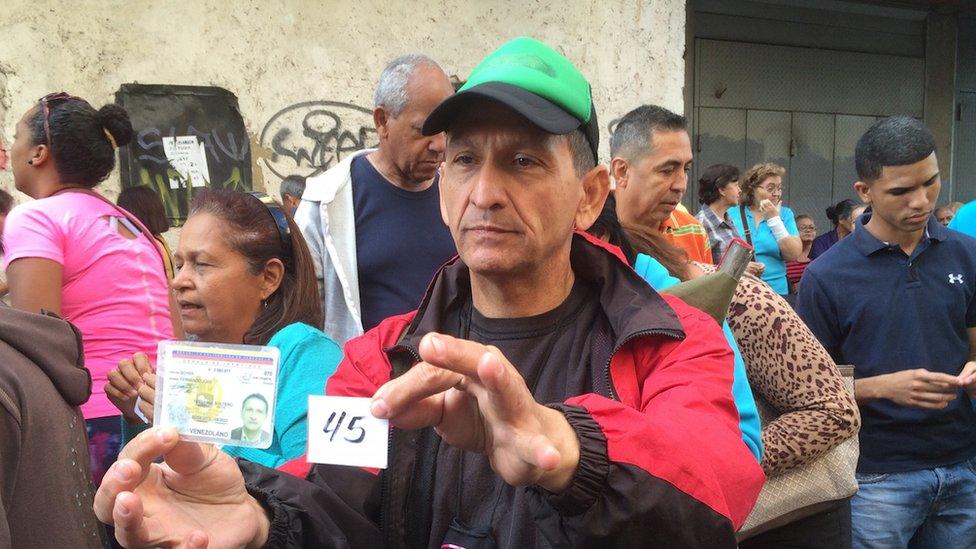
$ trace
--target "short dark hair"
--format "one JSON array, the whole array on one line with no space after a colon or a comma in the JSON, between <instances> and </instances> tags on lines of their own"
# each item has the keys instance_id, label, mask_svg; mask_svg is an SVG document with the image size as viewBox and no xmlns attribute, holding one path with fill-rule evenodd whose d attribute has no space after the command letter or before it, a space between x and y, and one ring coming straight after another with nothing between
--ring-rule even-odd
<instances>
[{"instance_id":1,"label":"short dark hair","mask_svg":"<svg viewBox=\"0 0 976 549\"><path fill-rule=\"evenodd\" d=\"M610 151L611 157L621 156L632 160L642 155L649 150L654 132L663 131L687 131L688 125L686 118L660 106L654 105L642 105L625 114L617 123L610 140Z\"/></svg>"},{"instance_id":2,"label":"short dark hair","mask_svg":"<svg viewBox=\"0 0 976 549\"><path fill-rule=\"evenodd\" d=\"M13 196L5 190L0 189L0 215L7 215L11 211L14 206L15 201Z\"/></svg>"},{"instance_id":3,"label":"short dark hair","mask_svg":"<svg viewBox=\"0 0 976 549\"><path fill-rule=\"evenodd\" d=\"M869 183L879 178L884 167L908 165L921 161L936 151L935 140L930 130L920 120L907 116L893 116L882 119L870 127L858 140L855 151L855 164L857 175L862 182Z\"/></svg>"},{"instance_id":4,"label":"short dark hair","mask_svg":"<svg viewBox=\"0 0 976 549\"><path fill-rule=\"evenodd\" d=\"M713 204L721 197L720 192L724 187L731 183L738 181L740 174L738 167L727 164L714 164L705 169L699 181L698 197L700 204L707 205Z\"/></svg>"},{"instance_id":5,"label":"short dark hair","mask_svg":"<svg viewBox=\"0 0 976 549\"><path fill-rule=\"evenodd\" d=\"M290 195L300 199L304 192L306 185L306 177L298 175L289 175L282 180L279 192L282 201L284 201L286 195Z\"/></svg>"},{"instance_id":6,"label":"short dark hair","mask_svg":"<svg viewBox=\"0 0 976 549\"><path fill-rule=\"evenodd\" d=\"M170 226L162 201L158 194L147 185L124 188L116 201L117 205L131 213L144 224L152 234L159 235L169 230Z\"/></svg>"},{"instance_id":7,"label":"short dark hair","mask_svg":"<svg viewBox=\"0 0 976 549\"><path fill-rule=\"evenodd\" d=\"M247 402L252 399L257 399L264 403L266 412L268 411L269 407L268 401L266 399L262 394L258 393L254 393L247 396L242 402L242 412L245 407Z\"/></svg>"},{"instance_id":8,"label":"short dark hair","mask_svg":"<svg viewBox=\"0 0 976 549\"><path fill-rule=\"evenodd\" d=\"M265 301L265 305L244 336L244 344L265 345L276 332L295 322L301 322L317 328L322 322L322 310L312 257L300 230L291 217L286 215L290 236L291 253L287 253L274 218L261 200L247 193L226 189L207 189L195 191L189 217L199 213L210 213L225 222L224 236L229 246L245 257L254 273L260 272L269 260L277 258L285 265L284 276L279 287Z\"/></svg>"},{"instance_id":9,"label":"short dark hair","mask_svg":"<svg viewBox=\"0 0 976 549\"><path fill-rule=\"evenodd\" d=\"M86 100L72 97L65 99L52 99L47 102L51 143L47 143L45 128L44 108L39 101L28 121L33 145L48 144L57 171L63 181L92 188L107 178L115 166L115 147L126 145L131 141L133 130L128 113L119 105L107 104L96 111ZM110 134L114 144L108 139Z\"/></svg>"},{"instance_id":10,"label":"short dark hair","mask_svg":"<svg viewBox=\"0 0 976 549\"><path fill-rule=\"evenodd\" d=\"M596 159L594 156L588 140L581 129L577 129L564 136L567 140L574 163L574 168L577 176L581 177L596 166Z\"/></svg>"},{"instance_id":11,"label":"short dark hair","mask_svg":"<svg viewBox=\"0 0 976 549\"><path fill-rule=\"evenodd\" d=\"M849 218L858 204L850 199L844 199L836 204L828 207L825 211L826 215L835 227L843 220Z\"/></svg>"}]
</instances>

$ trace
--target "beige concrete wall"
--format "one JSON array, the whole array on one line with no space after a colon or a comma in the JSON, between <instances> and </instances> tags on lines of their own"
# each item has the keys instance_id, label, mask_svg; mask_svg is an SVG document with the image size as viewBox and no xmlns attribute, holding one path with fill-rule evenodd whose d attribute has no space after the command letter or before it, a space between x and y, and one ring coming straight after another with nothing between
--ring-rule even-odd
<instances>
[{"instance_id":1,"label":"beige concrete wall","mask_svg":"<svg viewBox=\"0 0 976 549\"><path fill-rule=\"evenodd\" d=\"M68 2L49 0L6 0L0 14L0 126L8 143L19 117L39 96L60 89L87 98L97 106L111 101L122 83L205 85L223 87L236 94L253 149L254 187L276 192L280 180L269 167L281 172L302 171L290 158L271 159L259 136L268 124L295 124L294 115L274 116L289 106L308 101L325 100L371 108L374 82L388 59L406 52L424 52L440 62L448 74L464 77L482 56L508 38L527 34L549 42L575 62L591 81L604 134L601 149L607 155L607 125L615 118L640 103L655 102L676 110L683 109L685 2L678 0L511 1L415 0L284 0L180 0L83 0ZM371 126L371 119L353 108L335 110L348 130ZM102 188L113 199L119 188L118 170ZM0 174L0 186L13 189L10 171Z\"/></svg>"}]
</instances>

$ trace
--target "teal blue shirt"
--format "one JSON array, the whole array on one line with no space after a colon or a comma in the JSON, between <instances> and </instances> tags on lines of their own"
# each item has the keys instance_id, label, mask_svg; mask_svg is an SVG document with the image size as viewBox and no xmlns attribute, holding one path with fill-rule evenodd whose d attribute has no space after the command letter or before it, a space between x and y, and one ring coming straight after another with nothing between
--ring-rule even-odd
<instances>
[{"instance_id":1,"label":"teal blue shirt","mask_svg":"<svg viewBox=\"0 0 976 549\"><path fill-rule=\"evenodd\" d=\"M321 331L302 323L294 323L278 331L266 345L280 349L280 357L272 444L267 450L237 446L225 446L221 449L227 454L269 467L276 467L305 454L307 441L307 417L308 395L323 395L326 382L336 369L343 355L339 346Z\"/></svg>"},{"instance_id":2,"label":"teal blue shirt","mask_svg":"<svg viewBox=\"0 0 976 549\"><path fill-rule=\"evenodd\" d=\"M740 419L739 423L743 441L758 460L761 460L763 451L761 437L761 426L758 412L747 376L745 365L739 349L727 322L723 322L722 328L727 341L734 354L734 364L732 393ZM662 290L673 285L678 284L680 280L670 275L666 268L658 261L644 254L638 254L634 266L635 271L651 285L655 290Z\"/></svg>"},{"instance_id":3,"label":"teal blue shirt","mask_svg":"<svg viewBox=\"0 0 976 549\"><path fill-rule=\"evenodd\" d=\"M761 278L779 295L785 295L789 293L789 288L786 276L786 266L780 252L779 246L765 219L761 220L757 228L751 211L746 207L745 212L751 231L751 237L756 256L756 261L763 264L765 268ZM785 206L780 206L780 216L787 231L792 236L799 236L794 215L791 209ZM728 211L728 215L732 220L740 234L745 235L744 228L741 221L740 206L733 206Z\"/></svg>"},{"instance_id":4,"label":"teal blue shirt","mask_svg":"<svg viewBox=\"0 0 976 549\"><path fill-rule=\"evenodd\" d=\"M976 201L972 201L961 207L950 222L948 228L961 232L970 236L976 238Z\"/></svg>"}]
</instances>

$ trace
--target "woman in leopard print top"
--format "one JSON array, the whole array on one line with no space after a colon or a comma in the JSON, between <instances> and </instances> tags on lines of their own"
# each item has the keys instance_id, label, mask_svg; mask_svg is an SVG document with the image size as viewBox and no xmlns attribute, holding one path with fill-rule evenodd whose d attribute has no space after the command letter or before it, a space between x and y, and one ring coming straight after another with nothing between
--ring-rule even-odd
<instances>
[{"instance_id":1,"label":"woman in leopard print top","mask_svg":"<svg viewBox=\"0 0 976 549\"><path fill-rule=\"evenodd\" d=\"M744 274L731 301L727 321L739 346L753 393L767 401L781 415L762 426L761 434L764 452L761 464L768 477L773 477L815 460L857 433L860 426L860 416L854 397L847 389L834 361L787 302L761 280ZM742 548L799 546L834 547L850 547L850 499L837 503L818 513L757 535L739 543ZM626 232L610 232L610 241L622 235L631 263L638 252L645 253L660 262L678 279L687 280L715 270L714 266L688 262L686 256L654 233L637 228L625 227Z\"/></svg>"},{"instance_id":2,"label":"woman in leopard print top","mask_svg":"<svg viewBox=\"0 0 976 549\"><path fill-rule=\"evenodd\" d=\"M743 275L731 303L727 320L741 351L753 392L771 404L781 415L762 426L764 454L761 465L768 476L774 476L814 460L857 433L861 421L855 399L847 389L834 361L787 302L760 280L750 275ZM702 273L715 271L714 266L695 263L692 267Z\"/></svg>"},{"instance_id":3,"label":"woman in leopard print top","mask_svg":"<svg viewBox=\"0 0 976 549\"><path fill-rule=\"evenodd\" d=\"M761 280L751 275L743 275L731 302L727 320L740 349L753 393L767 401L781 415L762 426L763 459L761 464L767 476L772 477L815 460L857 433L860 425L860 416L854 397L848 390L832 358L786 301ZM634 264L638 251L655 259L678 279L687 280L715 270L714 266L688 262L683 251L664 240L659 234L636 227L621 227L610 198L601 215L589 232L620 247L630 264Z\"/></svg>"}]
</instances>

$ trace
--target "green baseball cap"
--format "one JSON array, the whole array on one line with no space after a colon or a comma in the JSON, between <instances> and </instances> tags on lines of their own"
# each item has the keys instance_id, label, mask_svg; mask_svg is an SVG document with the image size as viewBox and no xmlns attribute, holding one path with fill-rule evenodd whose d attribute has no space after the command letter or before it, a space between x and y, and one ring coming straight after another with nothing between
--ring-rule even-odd
<instances>
[{"instance_id":1,"label":"green baseball cap","mask_svg":"<svg viewBox=\"0 0 976 549\"><path fill-rule=\"evenodd\" d=\"M578 129L582 129L594 155L594 160L598 159L599 129L589 83L568 59L540 41L527 37L520 37L507 42L486 57L474 68L465 84L453 95L436 107L427 118L422 129L423 135L433 135L449 129L451 123L473 100L490 99L506 105L548 133L564 135Z\"/></svg>"}]
</instances>

